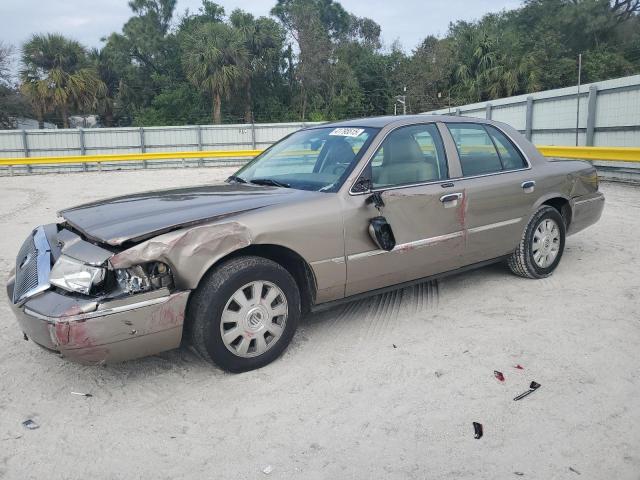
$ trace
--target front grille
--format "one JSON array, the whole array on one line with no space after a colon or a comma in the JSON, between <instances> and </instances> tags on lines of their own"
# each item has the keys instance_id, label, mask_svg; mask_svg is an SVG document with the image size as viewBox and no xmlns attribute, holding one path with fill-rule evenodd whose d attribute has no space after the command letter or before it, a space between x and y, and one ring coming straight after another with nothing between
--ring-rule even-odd
<instances>
[{"instance_id":1,"label":"front grille","mask_svg":"<svg viewBox=\"0 0 640 480\"><path fill-rule=\"evenodd\" d=\"M16 260L16 266L15 283L13 295L13 302L16 304L36 294L49 288L50 258L50 247L43 228L39 226L25 241L21 247Z\"/></svg>"}]
</instances>

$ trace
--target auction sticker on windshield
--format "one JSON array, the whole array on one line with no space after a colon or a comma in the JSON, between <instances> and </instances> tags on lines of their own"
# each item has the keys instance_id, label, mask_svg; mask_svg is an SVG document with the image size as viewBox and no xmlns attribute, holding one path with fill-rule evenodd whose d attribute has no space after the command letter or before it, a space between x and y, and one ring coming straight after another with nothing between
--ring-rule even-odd
<instances>
[{"instance_id":1,"label":"auction sticker on windshield","mask_svg":"<svg viewBox=\"0 0 640 480\"><path fill-rule=\"evenodd\" d=\"M330 135L334 136L357 137L364 132L364 129L360 128L347 128L343 127L341 128L337 128L333 130L330 134Z\"/></svg>"}]
</instances>

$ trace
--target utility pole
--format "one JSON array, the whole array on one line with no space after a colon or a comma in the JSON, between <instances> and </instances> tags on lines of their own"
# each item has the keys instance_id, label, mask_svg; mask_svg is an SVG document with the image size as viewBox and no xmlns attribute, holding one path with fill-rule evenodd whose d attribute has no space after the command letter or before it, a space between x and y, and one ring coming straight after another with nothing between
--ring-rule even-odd
<instances>
[{"instance_id":1,"label":"utility pole","mask_svg":"<svg viewBox=\"0 0 640 480\"><path fill-rule=\"evenodd\" d=\"M577 94L576 99L577 103L576 116L575 142L575 145L578 146L579 140L579 130L580 108L580 96L581 78L582 58L582 54L578 54L578 73Z\"/></svg>"},{"instance_id":2,"label":"utility pole","mask_svg":"<svg viewBox=\"0 0 640 480\"><path fill-rule=\"evenodd\" d=\"M395 98L396 102L394 105L394 115L397 115L397 103L401 104L403 108L403 115L406 115L406 93L407 87L405 86L403 90L405 94L404 95L400 95Z\"/></svg>"}]
</instances>

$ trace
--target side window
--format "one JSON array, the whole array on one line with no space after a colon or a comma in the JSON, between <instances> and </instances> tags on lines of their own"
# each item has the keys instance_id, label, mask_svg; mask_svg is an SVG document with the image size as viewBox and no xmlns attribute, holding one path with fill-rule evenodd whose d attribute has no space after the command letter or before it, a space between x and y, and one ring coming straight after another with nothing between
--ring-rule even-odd
<instances>
[{"instance_id":1,"label":"side window","mask_svg":"<svg viewBox=\"0 0 640 480\"><path fill-rule=\"evenodd\" d=\"M458 152L463 174L465 176L470 176L482 174L498 172L503 169L500 157L493 143L487 132L482 125L476 124L460 123L462 124L449 124L447 125L455 142Z\"/></svg>"},{"instance_id":2,"label":"side window","mask_svg":"<svg viewBox=\"0 0 640 480\"><path fill-rule=\"evenodd\" d=\"M371 162L371 171L373 188L420 183L441 180L448 178L448 169L443 144L435 124L425 124L423 125L415 125L399 128L390 133L374 156Z\"/></svg>"},{"instance_id":3,"label":"side window","mask_svg":"<svg viewBox=\"0 0 640 480\"><path fill-rule=\"evenodd\" d=\"M505 170L509 170L523 168L527 166L525 160L509 139L499 130L490 125L486 125L486 127L493 140Z\"/></svg>"}]
</instances>

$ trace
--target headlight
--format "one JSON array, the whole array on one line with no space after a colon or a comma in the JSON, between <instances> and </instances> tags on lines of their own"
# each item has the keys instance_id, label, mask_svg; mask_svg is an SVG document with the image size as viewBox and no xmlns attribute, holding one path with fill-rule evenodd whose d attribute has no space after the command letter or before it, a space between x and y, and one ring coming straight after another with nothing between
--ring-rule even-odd
<instances>
[{"instance_id":1,"label":"headlight","mask_svg":"<svg viewBox=\"0 0 640 480\"><path fill-rule=\"evenodd\" d=\"M65 290L86 294L90 293L92 287L101 284L105 277L105 269L98 267L88 265L64 255L61 255L56 262L51 270L49 280L51 284L59 287Z\"/></svg>"},{"instance_id":2,"label":"headlight","mask_svg":"<svg viewBox=\"0 0 640 480\"><path fill-rule=\"evenodd\" d=\"M119 269L115 270L115 278L121 290L129 294L134 294L165 287L171 287L173 283L171 273L169 267L163 263L159 262L154 262L145 264L138 265L125 269Z\"/></svg>"}]
</instances>

